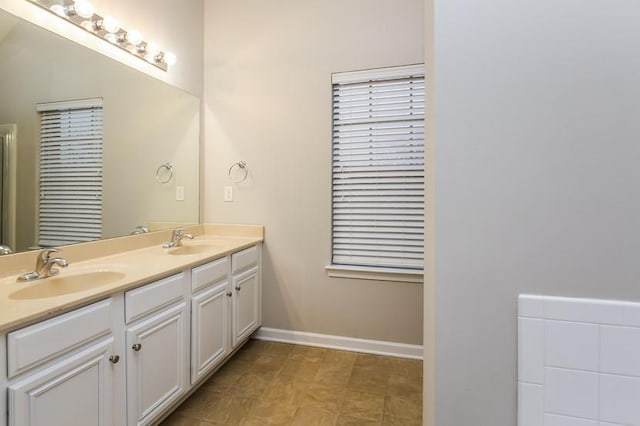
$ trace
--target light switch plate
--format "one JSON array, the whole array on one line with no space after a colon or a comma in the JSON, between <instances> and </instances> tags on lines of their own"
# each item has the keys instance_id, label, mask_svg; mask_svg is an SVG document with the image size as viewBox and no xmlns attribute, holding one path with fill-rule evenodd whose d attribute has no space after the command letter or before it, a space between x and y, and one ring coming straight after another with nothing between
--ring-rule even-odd
<instances>
[{"instance_id":1,"label":"light switch plate","mask_svg":"<svg viewBox=\"0 0 640 426\"><path fill-rule=\"evenodd\" d=\"M224 189L224 202L233 202L233 186L225 186Z\"/></svg>"},{"instance_id":2,"label":"light switch plate","mask_svg":"<svg viewBox=\"0 0 640 426\"><path fill-rule=\"evenodd\" d=\"M184 186L176 186L176 201L184 201Z\"/></svg>"}]
</instances>

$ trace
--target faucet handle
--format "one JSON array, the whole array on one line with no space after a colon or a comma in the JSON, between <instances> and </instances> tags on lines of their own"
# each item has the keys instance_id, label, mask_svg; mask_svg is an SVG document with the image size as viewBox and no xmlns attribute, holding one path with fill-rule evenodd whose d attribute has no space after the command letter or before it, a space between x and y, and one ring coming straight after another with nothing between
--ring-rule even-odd
<instances>
[{"instance_id":1,"label":"faucet handle","mask_svg":"<svg viewBox=\"0 0 640 426\"><path fill-rule=\"evenodd\" d=\"M44 260L49 260L51 255L54 253L56 253L60 252L60 249L56 248L47 248L49 249L45 249L41 252L40 257Z\"/></svg>"}]
</instances>

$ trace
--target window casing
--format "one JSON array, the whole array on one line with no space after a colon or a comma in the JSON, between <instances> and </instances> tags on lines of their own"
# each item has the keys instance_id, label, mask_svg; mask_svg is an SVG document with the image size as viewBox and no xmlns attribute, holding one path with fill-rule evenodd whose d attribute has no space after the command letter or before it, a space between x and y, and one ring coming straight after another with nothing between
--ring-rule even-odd
<instances>
[{"instance_id":1,"label":"window casing","mask_svg":"<svg viewBox=\"0 0 640 426\"><path fill-rule=\"evenodd\" d=\"M387 273L422 273L424 261L424 66L416 65L336 74L332 76L333 91L332 225L332 266L327 269L345 268L358 271L377 270Z\"/></svg>"},{"instance_id":2,"label":"window casing","mask_svg":"<svg viewBox=\"0 0 640 426\"><path fill-rule=\"evenodd\" d=\"M45 247L97 240L102 236L102 201L103 121L102 98L38 104L37 108L41 118L39 182L39 229L38 246Z\"/></svg>"}]
</instances>

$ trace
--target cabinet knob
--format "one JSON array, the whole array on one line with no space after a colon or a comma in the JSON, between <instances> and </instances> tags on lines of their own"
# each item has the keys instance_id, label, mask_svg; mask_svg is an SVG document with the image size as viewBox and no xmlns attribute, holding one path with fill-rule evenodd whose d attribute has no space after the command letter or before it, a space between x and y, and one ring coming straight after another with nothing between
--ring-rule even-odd
<instances>
[{"instance_id":1,"label":"cabinet knob","mask_svg":"<svg viewBox=\"0 0 640 426\"><path fill-rule=\"evenodd\" d=\"M113 355L109 357L109 361L113 364L114 364L118 363L120 359L119 355Z\"/></svg>"},{"instance_id":2,"label":"cabinet knob","mask_svg":"<svg viewBox=\"0 0 640 426\"><path fill-rule=\"evenodd\" d=\"M141 347L142 347L141 344L137 343L132 345L132 349L135 351L140 351Z\"/></svg>"},{"instance_id":3,"label":"cabinet knob","mask_svg":"<svg viewBox=\"0 0 640 426\"><path fill-rule=\"evenodd\" d=\"M232 297L232 292L228 292L225 294L229 297Z\"/></svg>"},{"instance_id":4,"label":"cabinet knob","mask_svg":"<svg viewBox=\"0 0 640 426\"><path fill-rule=\"evenodd\" d=\"M239 285L235 287L236 292L237 291L240 291L241 289L241 288Z\"/></svg>"}]
</instances>

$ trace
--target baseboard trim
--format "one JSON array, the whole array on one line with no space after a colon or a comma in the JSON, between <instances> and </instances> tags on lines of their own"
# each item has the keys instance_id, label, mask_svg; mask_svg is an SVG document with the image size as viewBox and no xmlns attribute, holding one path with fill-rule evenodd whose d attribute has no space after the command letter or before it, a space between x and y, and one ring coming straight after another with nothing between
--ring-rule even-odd
<instances>
[{"instance_id":1,"label":"baseboard trim","mask_svg":"<svg viewBox=\"0 0 640 426\"><path fill-rule=\"evenodd\" d=\"M271 328L265 327L261 327L252 337L256 339L261 340L327 348L366 353L415 359L423 359L423 346L391 342L355 338L296 331Z\"/></svg>"}]
</instances>

